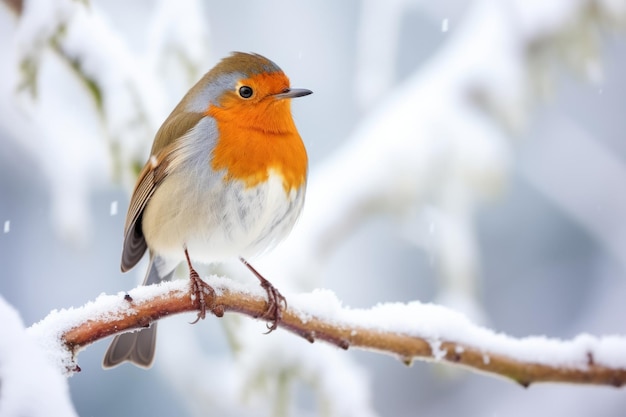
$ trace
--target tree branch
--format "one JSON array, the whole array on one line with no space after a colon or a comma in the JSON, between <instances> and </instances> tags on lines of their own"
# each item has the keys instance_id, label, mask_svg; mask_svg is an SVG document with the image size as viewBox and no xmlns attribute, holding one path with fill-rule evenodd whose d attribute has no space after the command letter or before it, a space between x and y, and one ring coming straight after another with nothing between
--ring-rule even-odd
<instances>
[{"instance_id":1,"label":"tree branch","mask_svg":"<svg viewBox=\"0 0 626 417\"><path fill-rule=\"evenodd\" d=\"M320 291L309 294L293 295L286 298L291 305L284 311L280 327L304 337L310 341L323 340L345 349L349 347L373 350L393 355L410 364L414 359L447 363L512 379L525 387L536 382L558 382L607 385L621 387L626 381L626 339L617 337L601 339L583 335L571 341L537 338L514 339L471 324L460 315L442 307L417 303L380 305L368 310L354 310L342 307L332 293ZM31 333L40 338L54 337L60 339L72 362L79 350L94 342L111 335L147 326L152 322L174 314L197 311L199 306L193 297L185 280L138 288L125 295L103 296L81 308L54 312L30 328ZM230 279L211 277L208 281L216 290L215 305L222 306L225 312L234 312L261 319L267 304L262 292L241 287ZM544 358L536 361L525 359L532 347L539 351L537 356ZM615 352L620 352L618 366L603 357L613 358ZM457 332L460 337L435 337L436 334L452 334ZM482 339L472 343L477 334ZM49 347L48 341L39 341Z\"/></svg>"}]
</instances>

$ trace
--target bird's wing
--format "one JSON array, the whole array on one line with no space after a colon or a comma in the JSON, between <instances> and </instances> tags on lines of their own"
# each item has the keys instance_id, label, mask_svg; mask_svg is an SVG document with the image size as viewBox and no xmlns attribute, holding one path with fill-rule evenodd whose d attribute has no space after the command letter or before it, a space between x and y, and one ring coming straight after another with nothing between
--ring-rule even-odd
<instances>
[{"instance_id":1,"label":"bird's wing","mask_svg":"<svg viewBox=\"0 0 626 417\"><path fill-rule=\"evenodd\" d=\"M183 162L187 153L183 147L185 141L173 140L187 134L204 115L196 113L170 115L157 134L152 151L152 155L140 173L130 203L126 219L121 267L123 272L127 271L134 267L143 256L147 248L141 224L142 214L151 197L161 182L179 165Z\"/></svg>"},{"instance_id":2,"label":"bird's wing","mask_svg":"<svg viewBox=\"0 0 626 417\"><path fill-rule=\"evenodd\" d=\"M124 232L124 241L121 266L122 271L125 272L135 266L143 256L147 248L147 245L141 227L141 219L144 209L157 187L166 177L168 173L169 159L165 154L165 152L161 152L161 161L158 156L152 156L140 173L135 189L131 198L129 209L127 214Z\"/></svg>"}]
</instances>

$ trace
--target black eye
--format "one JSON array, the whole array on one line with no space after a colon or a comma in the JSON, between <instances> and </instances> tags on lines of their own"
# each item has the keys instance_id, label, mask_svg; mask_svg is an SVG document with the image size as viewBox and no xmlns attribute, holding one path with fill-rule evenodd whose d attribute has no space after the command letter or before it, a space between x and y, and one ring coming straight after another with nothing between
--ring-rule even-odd
<instances>
[{"instance_id":1,"label":"black eye","mask_svg":"<svg viewBox=\"0 0 626 417\"><path fill-rule=\"evenodd\" d=\"M253 90L251 87L247 86L244 85L239 88L239 94L241 97L246 99L251 97L253 94Z\"/></svg>"}]
</instances>

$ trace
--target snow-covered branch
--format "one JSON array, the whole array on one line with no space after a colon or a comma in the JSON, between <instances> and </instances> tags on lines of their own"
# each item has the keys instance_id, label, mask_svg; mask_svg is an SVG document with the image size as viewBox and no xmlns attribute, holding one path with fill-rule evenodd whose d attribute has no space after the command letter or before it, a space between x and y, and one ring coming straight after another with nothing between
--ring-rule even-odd
<instances>
[{"instance_id":1,"label":"snow-covered branch","mask_svg":"<svg viewBox=\"0 0 626 417\"><path fill-rule=\"evenodd\" d=\"M331 291L319 290L311 293L288 296L289 307L284 311L280 327L304 337L309 341L324 340L346 350L350 347L372 350L396 356L409 365L415 359L452 364L509 378L525 386L538 382L559 382L608 385L619 387L626 383L626 360L621 353L626 351L626 338L615 336L599 338L588 335L581 335L570 341L533 337L517 339L474 325L460 314L441 306L416 302L381 304L366 310L345 308ZM75 355L91 343L114 334L147 326L152 322L173 314L196 311L199 305L190 292L187 281L180 280L147 287L139 287L126 294L104 295L80 308L52 312L48 317L31 327L28 332L50 351L59 355L54 360L68 372L78 369L74 363ZM213 276L207 280L216 290L215 305L222 306L225 312L236 312L256 318L263 316L266 306L262 291L241 286L231 280ZM49 349L56 343L61 348Z\"/></svg>"},{"instance_id":2,"label":"snow-covered branch","mask_svg":"<svg viewBox=\"0 0 626 417\"><path fill-rule=\"evenodd\" d=\"M0 403L0 416L26 416L37 417L54 415L58 416L73 417L78 416L70 399L68 382L59 372L27 333L19 313L0 296L0 315L2 322L0 329L0 353L2 360L2 365L0 369L0 380L2 391Z\"/></svg>"},{"instance_id":3,"label":"snow-covered branch","mask_svg":"<svg viewBox=\"0 0 626 417\"><path fill-rule=\"evenodd\" d=\"M539 338L514 339L477 326L450 310L420 303L380 305L364 311L344 308L332 293L293 294L326 285L356 304L382 287L396 292L376 300L395 299L409 284L390 271L391 282L367 277L353 267L370 253L340 254L370 223L392 228L429 256L429 266L441 282L432 298L455 308L477 323L483 316L481 281L490 286L506 275L480 267L494 262L493 245L479 240L475 214L486 198L499 196L510 172L518 172L518 136L525 136L546 93L560 91L562 75L578 71L605 91L612 89L610 70L603 74L604 52L626 21L625 0L556 0L548 5L539 2L479 0L463 6L410 0L391 2L361 1L356 55L341 47L354 44L349 21L336 17L337 31L324 14L330 5L318 6L323 25L317 28L311 6L265 7L286 31L278 38L294 42L298 52L282 42L252 42L231 33L253 36L262 13L235 14L226 1L209 6L198 0L134 3L0 0L1 33L0 136L8 142L2 157L28 167L50 195L52 226L65 238L89 237L90 218L96 215L89 197L114 178L130 187L159 124L188 87L225 52L211 47L208 25L215 22L210 38L231 40L215 44L238 50L246 45L277 60L293 77L294 84L313 88L318 108L293 107L312 159L305 211L290 239L255 265L289 296L284 328L312 338L389 353L409 363L413 358L450 363L512 378L525 385L539 380L623 384L625 337L596 338L584 335L568 342ZM199 328L168 323L160 328L158 372L199 416L209 407L218 415L255 415L274 406L267 415L306 415L278 410L301 406L297 393L301 382L314 394L327 416L377 416L374 405L385 397L385 414L408 414L392 408L428 407L429 392L393 401L377 384L401 393L400 371L391 368L371 379L354 356L328 346L310 346L286 331L263 336L250 329L260 325L240 314L221 321L231 350L202 346ZM105 296L81 308L55 313L28 331L66 373L84 343L179 312L194 310L184 281L157 287L134 289L129 295ZM600 184L620 184L613 168L591 162L590 153L568 135L554 134L564 139L546 141L554 152L543 159L548 170L533 169L533 179L551 200L566 182L579 191L561 205L601 244L622 255L618 203L600 198ZM44 250L45 230L33 218L42 214L27 207L6 210L11 194L0 197L8 251L3 249L8 277L1 289L27 319L42 315L31 288L67 288L81 300L80 272L57 274L66 281L39 280L46 277L21 265L55 265L56 252ZM529 300L535 311L556 318L574 304L576 328L601 333L619 326L621 279L607 285L603 280L606 262L591 255L580 275L594 277L553 303L549 285L540 289L545 298ZM2 404L16 374L28 390L35 379L42 388L62 385L42 378L36 361L7 355L26 352L10 333L0 339L0 362L11 364L9 377L2 367ZM263 309L263 293L234 287L234 282L211 278L226 309L257 317ZM520 332L505 318L519 310L507 303L504 283L492 292L503 303L488 312L511 332ZM550 175L562 168L564 159L604 174L601 181L561 171L562 182L551 182ZM532 402L527 395L517 401L490 392L476 402L494 412L494 401L513 409ZM420 25L420 36L403 37L413 19L434 7L432 30ZM372 238L376 265L384 265L394 251ZM576 406L596 397L598 390L587 390L569 410L551 414L587 415ZM152 408L161 407L151 386L136 384L132 396L150 395ZM232 271L221 265L210 271L231 277L249 273L237 262ZM421 287L407 296L432 299L423 275L416 271ZM402 80L395 78L406 71L405 57L412 57L416 68ZM316 159L325 142L337 148L324 160ZM447 398L463 399L450 385L440 384ZM196 384L208 374L219 375L220 384ZM351 91L349 80L355 81L355 104L340 100ZM517 226L526 231L542 219L532 216ZM41 256L37 262L18 262L25 251ZM21 197L38 191L14 181ZM29 165L13 157L12 148L27 154ZM429 54L421 53L416 38L429 42ZM117 249L120 234L101 239ZM361 119L350 121L357 103L364 112ZM355 122L348 141L340 127ZM530 327L538 315L518 315ZM93 291L103 291L100 278L89 283ZM591 220L601 218L606 227L593 229ZM531 288L531 280L517 283L514 288ZM496 262L516 269L506 256ZM499 239L497 245L522 253ZM87 262L83 252L71 262ZM344 277L360 280L353 288ZM574 241L568 234L557 243ZM467 414L468 403L458 405ZM298 23L296 32L287 22Z\"/></svg>"}]
</instances>

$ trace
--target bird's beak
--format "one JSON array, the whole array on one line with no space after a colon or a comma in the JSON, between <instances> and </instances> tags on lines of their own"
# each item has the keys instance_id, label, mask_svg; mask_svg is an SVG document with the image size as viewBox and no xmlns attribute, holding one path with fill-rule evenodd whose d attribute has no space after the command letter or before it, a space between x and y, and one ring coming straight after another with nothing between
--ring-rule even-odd
<instances>
[{"instance_id":1,"label":"bird's beak","mask_svg":"<svg viewBox=\"0 0 626 417\"><path fill-rule=\"evenodd\" d=\"M306 89L302 89L290 88L292 89L287 89L280 93L273 96L277 99L288 99L300 97L309 95L313 93L311 90Z\"/></svg>"}]
</instances>

